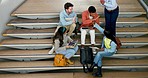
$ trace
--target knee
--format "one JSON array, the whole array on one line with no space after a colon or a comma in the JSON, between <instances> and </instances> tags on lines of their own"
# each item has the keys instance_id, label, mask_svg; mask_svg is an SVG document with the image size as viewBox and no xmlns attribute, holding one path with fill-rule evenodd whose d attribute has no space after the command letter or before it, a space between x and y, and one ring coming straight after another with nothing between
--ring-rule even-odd
<instances>
[{"instance_id":1,"label":"knee","mask_svg":"<svg viewBox=\"0 0 148 78\"><path fill-rule=\"evenodd\" d=\"M84 35L88 34L87 33L85 30L81 30L81 36Z\"/></svg>"},{"instance_id":2,"label":"knee","mask_svg":"<svg viewBox=\"0 0 148 78\"><path fill-rule=\"evenodd\" d=\"M74 22L71 26L71 28L75 28L76 26L76 24Z\"/></svg>"},{"instance_id":3,"label":"knee","mask_svg":"<svg viewBox=\"0 0 148 78\"><path fill-rule=\"evenodd\" d=\"M90 30L90 34L95 34L95 30Z\"/></svg>"},{"instance_id":4,"label":"knee","mask_svg":"<svg viewBox=\"0 0 148 78\"><path fill-rule=\"evenodd\" d=\"M79 51L78 50L78 46L75 47L75 52Z\"/></svg>"},{"instance_id":5,"label":"knee","mask_svg":"<svg viewBox=\"0 0 148 78\"><path fill-rule=\"evenodd\" d=\"M101 56L102 55L98 52L96 56L96 57L100 58Z\"/></svg>"}]
</instances>

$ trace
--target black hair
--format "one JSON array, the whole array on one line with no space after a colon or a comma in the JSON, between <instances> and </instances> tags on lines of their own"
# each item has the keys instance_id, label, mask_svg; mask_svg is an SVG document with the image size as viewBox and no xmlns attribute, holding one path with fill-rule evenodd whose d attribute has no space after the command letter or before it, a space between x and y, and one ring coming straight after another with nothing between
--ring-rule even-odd
<instances>
[{"instance_id":1,"label":"black hair","mask_svg":"<svg viewBox=\"0 0 148 78\"><path fill-rule=\"evenodd\" d=\"M64 9L69 9L69 7L72 7L75 6L71 3L67 2L66 4L65 2Z\"/></svg>"},{"instance_id":2,"label":"black hair","mask_svg":"<svg viewBox=\"0 0 148 78\"><path fill-rule=\"evenodd\" d=\"M110 31L104 30L104 35L108 38L115 42L117 44L115 37Z\"/></svg>"},{"instance_id":3,"label":"black hair","mask_svg":"<svg viewBox=\"0 0 148 78\"><path fill-rule=\"evenodd\" d=\"M96 11L96 10L94 6L90 6L88 9L89 13L95 13Z\"/></svg>"},{"instance_id":4,"label":"black hair","mask_svg":"<svg viewBox=\"0 0 148 78\"><path fill-rule=\"evenodd\" d=\"M63 35L66 31L66 28L64 27L60 27L53 38L53 42L56 40L54 39L59 39L60 43L59 46L60 44L60 48L62 46L64 42L63 41Z\"/></svg>"}]
</instances>

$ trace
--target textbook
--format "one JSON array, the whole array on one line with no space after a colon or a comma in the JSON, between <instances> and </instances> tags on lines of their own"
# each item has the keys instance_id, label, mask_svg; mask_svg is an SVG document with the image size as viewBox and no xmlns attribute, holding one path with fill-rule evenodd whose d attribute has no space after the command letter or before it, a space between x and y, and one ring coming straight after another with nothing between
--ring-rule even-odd
<instances>
[{"instance_id":1,"label":"textbook","mask_svg":"<svg viewBox=\"0 0 148 78\"><path fill-rule=\"evenodd\" d=\"M74 40L70 42L69 42L68 46L70 46L70 48L74 48L78 43L78 40Z\"/></svg>"}]
</instances>

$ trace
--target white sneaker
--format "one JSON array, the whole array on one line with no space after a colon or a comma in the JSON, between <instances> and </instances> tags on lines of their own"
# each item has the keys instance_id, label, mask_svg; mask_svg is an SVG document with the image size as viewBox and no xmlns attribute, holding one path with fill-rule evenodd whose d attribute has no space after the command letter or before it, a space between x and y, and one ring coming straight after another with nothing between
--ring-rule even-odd
<instances>
[{"instance_id":1,"label":"white sneaker","mask_svg":"<svg viewBox=\"0 0 148 78\"><path fill-rule=\"evenodd\" d=\"M54 45L52 48L48 53L49 54L53 54L54 50Z\"/></svg>"}]
</instances>

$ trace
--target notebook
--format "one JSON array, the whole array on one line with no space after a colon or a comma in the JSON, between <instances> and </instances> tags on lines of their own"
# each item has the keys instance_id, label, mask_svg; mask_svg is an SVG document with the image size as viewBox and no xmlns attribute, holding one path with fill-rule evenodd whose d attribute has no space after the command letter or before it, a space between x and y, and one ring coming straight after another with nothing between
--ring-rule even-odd
<instances>
[{"instance_id":1,"label":"notebook","mask_svg":"<svg viewBox=\"0 0 148 78\"><path fill-rule=\"evenodd\" d=\"M71 48L73 48L77 45L78 41L79 40L74 40L70 42L69 42L68 46Z\"/></svg>"}]
</instances>

